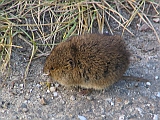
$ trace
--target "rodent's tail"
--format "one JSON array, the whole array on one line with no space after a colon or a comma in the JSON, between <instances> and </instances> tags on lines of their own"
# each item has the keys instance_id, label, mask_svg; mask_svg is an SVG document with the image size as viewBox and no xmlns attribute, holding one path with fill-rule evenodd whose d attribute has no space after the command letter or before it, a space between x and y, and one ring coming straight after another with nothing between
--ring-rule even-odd
<instances>
[{"instance_id":1,"label":"rodent's tail","mask_svg":"<svg viewBox=\"0 0 160 120\"><path fill-rule=\"evenodd\" d=\"M135 81L146 82L150 82L148 81L150 80L146 79L140 77L130 76L122 76L121 80L130 80Z\"/></svg>"}]
</instances>

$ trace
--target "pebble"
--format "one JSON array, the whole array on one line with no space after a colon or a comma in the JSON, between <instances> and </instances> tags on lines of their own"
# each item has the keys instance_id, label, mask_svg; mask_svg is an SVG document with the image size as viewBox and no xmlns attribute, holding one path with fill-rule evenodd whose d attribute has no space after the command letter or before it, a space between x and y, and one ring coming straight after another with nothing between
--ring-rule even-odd
<instances>
[{"instance_id":1,"label":"pebble","mask_svg":"<svg viewBox=\"0 0 160 120\"><path fill-rule=\"evenodd\" d=\"M40 103L43 105L46 105L47 104L47 100L43 97L40 99Z\"/></svg>"},{"instance_id":2,"label":"pebble","mask_svg":"<svg viewBox=\"0 0 160 120\"><path fill-rule=\"evenodd\" d=\"M154 113L153 120L158 120L158 116L159 115L155 114Z\"/></svg>"},{"instance_id":3,"label":"pebble","mask_svg":"<svg viewBox=\"0 0 160 120\"><path fill-rule=\"evenodd\" d=\"M110 102L111 106L114 106L114 102L110 101L112 102Z\"/></svg>"},{"instance_id":4,"label":"pebble","mask_svg":"<svg viewBox=\"0 0 160 120\"><path fill-rule=\"evenodd\" d=\"M21 108L23 112L28 112L28 109L26 104L24 103L22 103Z\"/></svg>"},{"instance_id":5,"label":"pebble","mask_svg":"<svg viewBox=\"0 0 160 120\"><path fill-rule=\"evenodd\" d=\"M143 115L143 110L141 108L137 107L136 109L139 113L142 117Z\"/></svg>"},{"instance_id":6,"label":"pebble","mask_svg":"<svg viewBox=\"0 0 160 120\"><path fill-rule=\"evenodd\" d=\"M36 84L36 87L40 88L42 86L40 84Z\"/></svg>"},{"instance_id":7,"label":"pebble","mask_svg":"<svg viewBox=\"0 0 160 120\"><path fill-rule=\"evenodd\" d=\"M53 96L56 97L58 96L58 93L57 92L53 92Z\"/></svg>"},{"instance_id":8,"label":"pebble","mask_svg":"<svg viewBox=\"0 0 160 120\"><path fill-rule=\"evenodd\" d=\"M50 87L50 92L55 92L56 90L56 88L54 87Z\"/></svg>"},{"instance_id":9,"label":"pebble","mask_svg":"<svg viewBox=\"0 0 160 120\"><path fill-rule=\"evenodd\" d=\"M75 99L76 101L76 98L73 94L70 98L70 100L74 101Z\"/></svg>"},{"instance_id":10,"label":"pebble","mask_svg":"<svg viewBox=\"0 0 160 120\"><path fill-rule=\"evenodd\" d=\"M159 77L160 76L155 76L156 81Z\"/></svg>"},{"instance_id":11,"label":"pebble","mask_svg":"<svg viewBox=\"0 0 160 120\"><path fill-rule=\"evenodd\" d=\"M129 105L131 102L132 101L126 100L124 102L125 105Z\"/></svg>"},{"instance_id":12,"label":"pebble","mask_svg":"<svg viewBox=\"0 0 160 120\"><path fill-rule=\"evenodd\" d=\"M30 95L28 94L27 94L23 97L27 100L31 99L30 98Z\"/></svg>"},{"instance_id":13,"label":"pebble","mask_svg":"<svg viewBox=\"0 0 160 120\"><path fill-rule=\"evenodd\" d=\"M30 93L32 93L33 89L30 89Z\"/></svg>"},{"instance_id":14,"label":"pebble","mask_svg":"<svg viewBox=\"0 0 160 120\"><path fill-rule=\"evenodd\" d=\"M124 120L125 119L125 115L121 115L120 117L119 115L119 120Z\"/></svg>"},{"instance_id":15,"label":"pebble","mask_svg":"<svg viewBox=\"0 0 160 120\"><path fill-rule=\"evenodd\" d=\"M139 85L139 83L137 81L135 84L135 87L138 87Z\"/></svg>"},{"instance_id":16,"label":"pebble","mask_svg":"<svg viewBox=\"0 0 160 120\"><path fill-rule=\"evenodd\" d=\"M22 89L24 86L23 84L19 84L19 85Z\"/></svg>"},{"instance_id":17,"label":"pebble","mask_svg":"<svg viewBox=\"0 0 160 120\"><path fill-rule=\"evenodd\" d=\"M48 88L46 93L50 93L50 90Z\"/></svg>"},{"instance_id":18,"label":"pebble","mask_svg":"<svg viewBox=\"0 0 160 120\"><path fill-rule=\"evenodd\" d=\"M28 108L22 108L23 113L24 112L28 112Z\"/></svg>"},{"instance_id":19,"label":"pebble","mask_svg":"<svg viewBox=\"0 0 160 120\"><path fill-rule=\"evenodd\" d=\"M160 98L160 92L157 92L156 96Z\"/></svg>"},{"instance_id":20,"label":"pebble","mask_svg":"<svg viewBox=\"0 0 160 120\"><path fill-rule=\"evenodd\" d=\"M27 108L27 105L24 103L22 103L21 106L21 108Z\"/></svg>"},{"instance_id":21,"label":"pebble","mask_svg":"<svg viewBox=\"0 0 160 120\"><path fill-rule=\"evenodd\" d=\"M12 116L12 120L16 120L20 118L17 116Z\"/></svg>"},{"instance_id":22,"label":"pebble","mask_svg":"<svg viewBox=\"0 0 160 120\"><path fill-rule=\"evenodd\" d=\"M16 83L14 83L14 87L13 88L15 89L19 88L18 84Z\"/></svg>"},{"instance_id":23,"label":"pebble","mask_svg":"<svg viewBox=\"0 0 160 120\"><path fill-rule=\"evenodd\" d=\"M58 83L55 83L55 86L56 88L60 86L59 85Z\"/></svg>"},{"instance_id":24,"label":"pebble","mask_svg":"<svg viewBox=\"0 0 160 120\"><path fill-rule=\"evenodd\" d=\"M86 100L93 100L93 98L94 97L90 96L85 97L88 99Z\"/></svg>"},{"instance_id":25,"label":"pebble","mask_svg":"<svg viewBox=\"0 0 160 120\"><path fill-rule=\"evenodd\" d=\"M63 104L67 103L63 100L59 101Z\"/></svg>"},{"instance_id":26,"label":"pebble","mask_svg":"<svg viewBox=\"0 0 160 120\"><path fill-rule=\"evenodd\" d=\"M146 82L146 85L149 86L152 84L150 82Z\"/></svg>"},{"instance_id":27,"label":"pebble","mask_svg":"<svg viewBox=\"0 0 160 120\"><path fill-rule=\"evenodd\" d=\"M105 100L109 102L111 106L114 106L114 101L113 103L112 98L108 98Z\"/></svg>"},{"instance_id":28,"label":"pebble","mask_svg":"<svg viewBox=\"0 0 160 120\"><path fill-rule=\"evenodd\" d=\"M77 115L79 116L77 117L81 120L88 120L83 116Z\"/></svg>"}]
</instances>

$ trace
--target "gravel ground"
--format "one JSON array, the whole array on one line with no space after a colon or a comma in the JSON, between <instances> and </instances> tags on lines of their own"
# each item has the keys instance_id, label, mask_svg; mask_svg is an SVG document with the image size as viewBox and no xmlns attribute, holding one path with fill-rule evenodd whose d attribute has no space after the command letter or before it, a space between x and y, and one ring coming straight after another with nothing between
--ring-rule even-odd
<instances>
[{"instance_id":1,"label":"gravel ground","mask_svg":"<svg viewBox=\"0 0 160 120\"><path fill-rule=\"evenodd\" d=\"M52 84L50 91L42 85L39 82L44 81L47 79L42 75L42 70L45 58L40 58L33 61L30 68L28 78L27 76L25 87L22 80L27 63L27 53L24 55L20 55L18 51L14 50L12 55L11 62L11 67L12 69L11 74L3 88L0 88L0 120L42 120L156 120L160 119L160 44L157 40L153 32L149 30L145 32L137 32L135 37L124 35L125 39L132 54L130 66L126 74L145 78L150 80L148 82L126 81L123 80L118 82L105 90L101 91L93 91L88 95L84 95L80 94L77 89L73 88L68 89L58 84ZM160 36L160 24L155 23L156 29ZM0 81L2 81L2 75Z\"/></svg>"}]
</instances>

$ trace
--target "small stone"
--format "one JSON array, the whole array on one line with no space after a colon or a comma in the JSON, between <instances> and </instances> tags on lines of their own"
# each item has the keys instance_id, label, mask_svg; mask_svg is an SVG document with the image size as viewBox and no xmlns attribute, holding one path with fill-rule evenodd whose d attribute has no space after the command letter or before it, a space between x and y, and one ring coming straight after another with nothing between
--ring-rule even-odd
<instances>
[{"instance_id":1,"label":"small stone","mask_svg":"<svg viewBox=\"0 0 160 120\"><path fill-rule=\"evenodd\" d=\"M36 87L40 88L42 86L40 84L36 84Z\"/></svg>"},{"instance_id":2,"label":"small stone","mask_svg":"<svg viewBox=\"0 0 160 120\"><path fill-rule=\"evenodd\" d=\"M153 21L157 23L160 22L160 18L156 17L158 18L153 18Z\"/></svg>"},{"instance_id":3,"label":"small stone","mask_svg":"<svg viewBox=\"0 0 160 120\"><path fill-rule=\"evenodd\" d=\"M12 116L12 120L15 120L20 118L17 116Z\"/></svg>"},{"instance_id":4,"label":"small stone","mask_svg":"<svg viewBox=\"0 0 160 120\"><path fill-rule=\"evenodd\" d=\"M23 97L27 100L31 99L30 98L30 95L28 94L27 94Z\"/></svg>"},{"instance_id":5,"label":"small stone","mask_svg":"<svg viewBox=\"0 0 160 120\"><path fill-rule=\"evenodd\" d=\"M28 112L28 108L22 108L23 113L24 112Z\"/></svg>"},{"instance_id":6,"label":"small stone","mask_svg":"<svg viewBox=\"0 0 160 120\"><path fill-rule=\"evenodd\" d=\"M22 103L21 106L20 106L22 111L24 112L28 112L28 109L26 104L24 103Z\"/></svg>"},{"instance_id":7,"label":"small stone","mask_svg":"<svg viewBox=\"0 0 160 120\"><path fill-rule=\"evenodd\" d=\"M137 81L135 84L135 87L138 87L139 83Z\"/></svg>"},{"instance_id":8,"label":"small stone","mask_svg":"<svg viewBox=\"0 0 160 120\"><path fill-rule=\"evenodd\" d=\"M23 103L27 104L28 102L28 100L24 100L25 101Z\"/></svg>"},{"instance_id":9,"label":"small stone","mask_svg":"<svg viewBox=\"0 0 160 120\"><path fill-rule=\"evenodd\" d=\"M137 107L136 109L139 113L142 117L143 115L143 110L141 108Z\"/></svg>"},{"instance_id":10,"label":"small stone","mask_svg":"<svg viewBox=\"0 0 160 120\"><path fill-rule=\"evenodd\" d=\"M56 88L54 87L50 87L50 92L55 92L56 90Z\"/></svg>"},{"instance_id":11,"label":"small stone","mask_svg":"<svg viewBox=\"0 0 160 120\"><path fill-rule=\"evenodd\" d=\"M146 82L146 85L149 86L152 84L150 82Z\"/></svg>"},{"instance_id":12,"label":"small stone","mask_svg":"<svg viewBox=\"0 0 160 120\"><path fill-rule=\"evenodd\" d=\"M67 103L63 100L59 101L63 104Z\"/></svg>"},{"instance_id":13,"label":"small stone","mask_svg":"<svg viewBox=\"0 0 160 120\"><path fill-rule=\"evenodd\" d=\"M106 101L108 101L111 106L114 106L114 101L113 103L112 98L107 98Z\"/></svg>"},{"instance_id":14,"label":"small stone","mask_svg":"<svg viewBox=\"0 0 160 120\"><path fill-rule=\"evenodd\" d=\"M74 101L75 99L76 101L76 98L73 94L70 98L70 100Z\"/></svg>"},{"instance_id":15,"label":"small stone","mask_svg":"<svg viewBox=\"0 0 160 120\"><path fill-rule=\"evenodd\" d=\"M47 93L50 93L50 91L51 90L47 89Z\"/></svg>"},{"instance_id":16,"label":"small stone","mask_svg":"<svg viewBox=\"0 0 160 120\"><path fill-rule=\"evenodd\" d=\"M22 84L18 85L22 88L25 86Z\"/></svg>"},{"instance_id":17,"label":"small stone","mask_svg":"<svg viewBox=\"0 0 160 120\"><path fill-rule=\"evenodd\" d=\"M42 97L39 95L37 95L36 98L39 99Z\"/></svg>"},{"instance_id":18,"label":"small stone","mask_svg":"<svg viewBox=\"0 0 160 120\"><path fill-rule=\"evenodd\" d=\"M156 96L160 98L160 92L157 92Z\"/></svg>"},{"instance_id":19,"label":"small stone","mask_svg":"<svg viewBox=\"0 0 160 120\"><path fill-rule=\"evenodd\" d=\"M46 99L43 97L40 99L40 103L43 105L46 105L47 103Z\"/></svg>"},{"instance_id":20,"label":"small stone","mask_svg":"<svg viewBox=\"0 0 160 120\"><path fill-rule=\"evenodd\" d=\"M24 103L22 103L21 108L27 108L27 105Z\"/></svg>"},{"instance_id":21,"label":"small stone","mask_svg":"<svg viewBox=\"0 0 160 120\"><path fill-rule=\"evenodd\" d=\"M120 117L119 115L119 120L124 120L125 119L125 115L121 115Z\"/></svg>"},{"instance_id":22,"label":"small stone","mask_svg":"<svg viewBox=\"0 0 160 120\"><path fill-rule=\"evenodd\" d=\"M158 116L159 115L155 114L154 113L153 120L158 120Z\"/></svg>"},{"instance_id":23,"label":"small stone","mask_svg":"<svg viewBox=\"0 0 160 120\"><path fill-rule=\"evenodd\" d=\"M83 116L77 115L79 116L77 117L81 120L88 120Z\"/></svg>"},{"instance_id":24,"label":"small stone","mask_svg":"<svg viewBox=\"0 0 160 120\"><path fill-rule=\"evenodd\" d=\"M124 103L125 105L129 105L131 102L129 100L125 100Z\"/></svg>"},{"instance_id":25,"label":"small stone","mask_svg":"<svg viewBox=\"0 0 160 120\"><path fill-rule=\"evenodd\" d=\"M89 100L93 100L93 98L94 97L90 96L85 97Z\"/></svg>"},{"instance_id":26,"label":"small stone","mask_svg":"<svg viewBox=\"0 0 160 120\"><path fill-rule=\"evenodd\" d=\"M30 89L30 93L32 93L33 89Z\"/></svg>"},{"instance_id":27,"label":"small stone","mask_svg":"<svg viewBox=\"0 0 160 120\"><path fill-rule=\"evenodd\" d=\"M159 77L160 76L155 76L156 81Z\"/></svg>"},{"instance_id":28,"label":"small stone","mask_svg":"<svg viewBox=\"0 0 160 120\"><path fill-rule=\"evenodd\" d=\"M110 102L111 106L114 106L114 102L110 101L112 102Z\"/></svg>"},{"instance_id":29,"label":"small stone","mask_svg":"<svg viewBox=\"0 0 160 120\"><path fill-rule=\"evenodd\" d=\"M58 93L57 92L53 92L53 96L56 97L58 96Z\"/></svg>"},{"instance_id":30,"label":"small stone","mask_svg":"<svg viewBox=\"0 0 160 120\"><path fill-rule=\"evenodd\" d=\"M59 85L58 83L55 83L55 86L56 88L60 86Z\"/></svg>"},{"instance_id":31,"label":"small stone","mask_svg":"<svg viewBox=\"0 0 160 120\"><path fill-rule=\"evenodd\" d=\"M104 118L107 116L104 114L102 114L101 117Z\"/></svg>"}]
</instances>

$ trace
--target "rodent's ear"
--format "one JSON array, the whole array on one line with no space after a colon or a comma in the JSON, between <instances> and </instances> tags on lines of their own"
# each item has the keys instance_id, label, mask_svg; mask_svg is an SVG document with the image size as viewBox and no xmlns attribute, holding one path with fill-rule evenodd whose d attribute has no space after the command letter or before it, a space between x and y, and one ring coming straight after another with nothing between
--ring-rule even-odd
<instances>
[{"instance_id":1,"label":"rodent's ear","mask_svg":"<svg viewBox=\"0 0 160 120\"><path fill-rule=\"evenodd\" d=\"M75 67L75 64L73 60L71 59L68 60L69 65L73 68Z\"/></svg>"}]
</instances>

